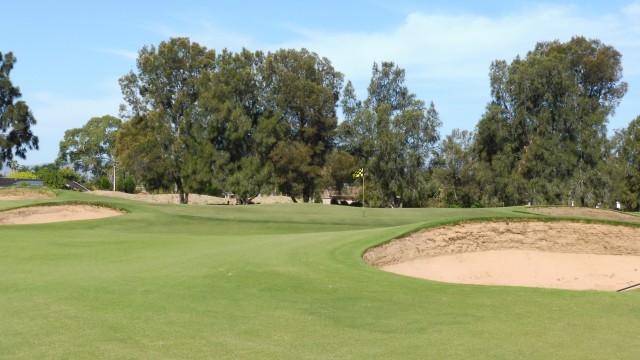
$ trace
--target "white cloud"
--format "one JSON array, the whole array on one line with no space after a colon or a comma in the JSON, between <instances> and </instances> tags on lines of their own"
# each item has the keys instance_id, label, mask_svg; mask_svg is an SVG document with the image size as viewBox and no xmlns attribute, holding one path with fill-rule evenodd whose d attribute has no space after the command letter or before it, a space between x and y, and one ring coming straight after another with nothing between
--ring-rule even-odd
<instances>
[{"instance_id":1,"label":"white cloud","mask_svg":"<svg viewBox=\"0 0 640 360\"><path fill-rule=\"evenodd\" d=\"M226 48L235 51L240 51L243 47L252 48L253 41L251 37L235 32L224 30L209 21L200 21L195 26L196 30L179 31L167 26L160 24L154 24L146 25L145 28L161 36L164 42L172 37L187 37L192 41L196 42L210 49L220 50Z\"/></svg>"},{"instance_id":2,"label":"white cloud","mask_svg":"<svg viewBox=\"0 0 640 360\"><path fill-rule=\"evenodd\" d=\"M638 38L638 31L621 36L623 29L628 30L629 20L625 21L620 16L606 16L590 18L578 16L575 7L546 5L494 18L470 14L460 15L413 13L408 15L403 23L390 32L352 33L336 33L298 29L303 39L286 43L284 47L305 47L331 59L336 67L356 79L367 78L373 61L393 61L406 68L413 69L416 73L426 78L468 79L481 77L485 78L491 61L498 59L512 60L519 53L522 57L540 41L567 40L576 35L583 35L590 38L597 38L616 47L615 42L624 43L629 40Z\"/></svg>"},{"instance_id":3,"label":"white cloud","mask_svg":"<svg viewBox=\"0 0 640 360\"><path fill-rule=\"evenodd\" d=\"M635 2L637 3L633 3L623 8L623 10L624 14L631 17L632 16L636 16L640 15L640 2Z\"/></svg>"},{"instance_id":4,"label":"white cloud","mask_svg":"<svg viewBox=\"0 0 640 360\"><path fill-rule=\"evenodd\" d=\"M135 51L126 50L122 49L118 49L103 48L97 50L104 53L116 55L124 58L132 60L136 60L139 54Z\"/></svg>"},{"instance_id":5,"label":"white cloud","mask_svg":"<svg viewBox=\"0 0 640 360\"><path fill-rule=\"evenodd\" d=\"M242 35L237 33L223 30L219 28L212 23L207 21L202 21L200 24L200 30L191 34L184 34L192 40L211 49L220 50L226 48L232 51L239 51L243 48L252 48L253 42L251 37Z\"/></svg>"},{"instance_id":6,"label":"white cloud","mask_svg":"<svg viewBox=\"0 0 640 360\"><path fill-rule=\"evenodd\" d=\"M548 4L530 6L520 11L493 17L471 14L455 14L414 12L407 15L403 23L388 31L380 32L333 32L300 28L296 30L300 39L283 43L278 47L295 48L304 47L330 59L336 68L345 73L346 78L353 81L360 96L366 91L373 62L392 61L406 70L409 88L425 101L434 100L444 124L443 132L447 133L453 127L472 129L480 117L489 98L488 72L491 62L497 59L511 61L518 55L524 56L540 41L568 41L573 36L583 36L598 39L623 53L624 75L632 90L635 82L640 82L640 26L635 15L640 9L640 1L630 6L604 14L586 15L579 6L567 6ZM638 104L637 95L630 91L618 112L618 118L611 121L612 128L619 128L635 116L631 104Z\"/></svg>"}]
</instances>

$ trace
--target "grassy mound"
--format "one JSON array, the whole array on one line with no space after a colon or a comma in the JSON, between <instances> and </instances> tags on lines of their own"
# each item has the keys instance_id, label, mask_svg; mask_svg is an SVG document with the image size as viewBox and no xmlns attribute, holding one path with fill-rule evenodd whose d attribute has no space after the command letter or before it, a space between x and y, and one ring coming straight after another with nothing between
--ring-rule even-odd
<instances>
[{"instance_id":1,"label":"grassy mound","mask_svg":"<svg viewBox=\"0 0 640 360\"><path fill-rule=\"evenodd\" d=\"M15 200L26 200L45 199L55 197L55 192L47 188L37 187L15 187L1 188L0 186L0 201Z\"/></svg>"}]
</instances>

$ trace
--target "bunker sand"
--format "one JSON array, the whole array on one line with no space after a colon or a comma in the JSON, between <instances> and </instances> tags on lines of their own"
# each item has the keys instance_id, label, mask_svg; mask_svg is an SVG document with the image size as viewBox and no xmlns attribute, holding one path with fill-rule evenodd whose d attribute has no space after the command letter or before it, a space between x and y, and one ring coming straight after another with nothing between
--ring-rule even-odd
<instances>
[{"instance_id":1,"label":"bunker sand","mask_svg":"<svg viewBox=\"0 0 640 360\"><path fill-rule=\"evenodd\" d=\"M19 224L36 224L57 222L96 219L114 216L123 215L122 211L103 207L88 205L54 205L50 206L37 206L14 209L0 212L0 225Z\"/></svg>"},{"instance_id":2,"label":"bunker sand","mask_svg":"<svg viewBox=\"0 0 640 360\"><path fill-rule=\"evenodd\" d=\"M370 250L363 256L367 262L384 270L410 276L452 283L498 285L609 291L620 289L640 282L640 229L631 227L571 222L567 221L551 222L512 221L506 222L472 223L428 229Z\"/></svg>"}]
</instances>

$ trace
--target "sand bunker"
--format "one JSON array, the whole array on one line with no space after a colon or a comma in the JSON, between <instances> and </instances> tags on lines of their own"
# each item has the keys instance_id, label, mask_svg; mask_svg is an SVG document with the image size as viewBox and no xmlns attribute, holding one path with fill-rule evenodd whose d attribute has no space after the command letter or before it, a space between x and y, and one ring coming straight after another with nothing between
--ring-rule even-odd
<instances>
[{"instance_id":1,"label":"sand bunker","mask_svg":"<svg viewBox=\"0 0 640 360\"><path fill-rule=\"evenodd\" d=\"M385 270L405 275L445 282L472 284L505 285L586 290L617 290L640 282L640 229L631 227L567 222L515 222L474 223L429 229L369 250L364 257L371 264Z\"/></svg>"},{"instance_id":2,"label":"sand bunker","mask_svg":"<svg viewBox=\"0 0 640 360\"><path fill-rule=\"evenodd\" d=\"M103 207L88 205L56 205L54 206L39 206L20 208L0 212L0 225L17 224L35 224L56 222L95 219L122 215L123 211Z\"/></svg>"}]
</instances>

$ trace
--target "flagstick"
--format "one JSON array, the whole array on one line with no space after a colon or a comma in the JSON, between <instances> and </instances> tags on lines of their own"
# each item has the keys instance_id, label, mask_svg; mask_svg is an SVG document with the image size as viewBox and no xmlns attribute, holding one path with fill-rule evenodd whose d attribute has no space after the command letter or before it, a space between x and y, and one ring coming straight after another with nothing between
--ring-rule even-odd
<instances>
[{"instance_id":1,"label":"flagstick","mask_svg":"<svg viewBox=\"0 0 640 360\"><path fill-rule=\"evenodd\" d=\"M363 213L363 217L365 217L365 176L364 169L362 173L363 185L363 199L362 203Z\"/></svg>"}]
</instances>

